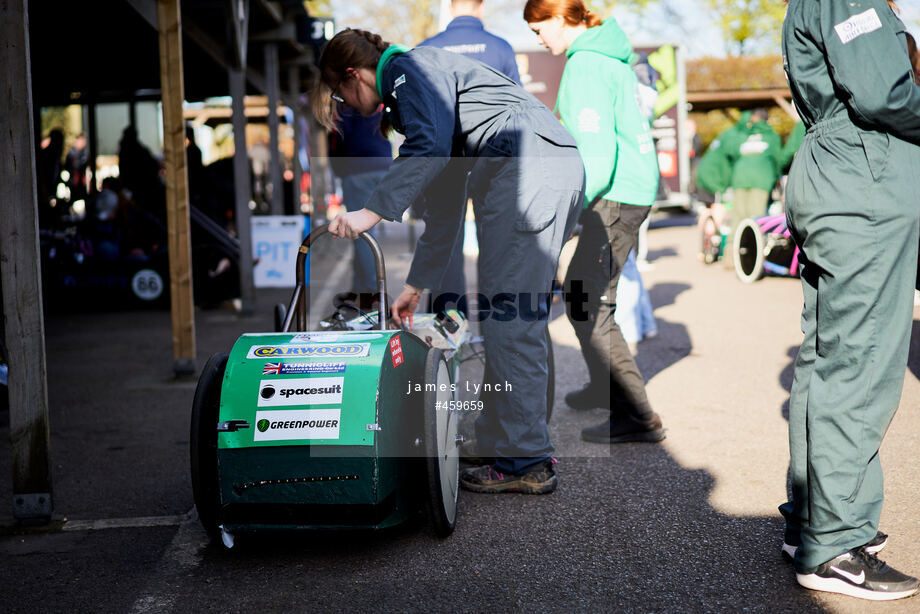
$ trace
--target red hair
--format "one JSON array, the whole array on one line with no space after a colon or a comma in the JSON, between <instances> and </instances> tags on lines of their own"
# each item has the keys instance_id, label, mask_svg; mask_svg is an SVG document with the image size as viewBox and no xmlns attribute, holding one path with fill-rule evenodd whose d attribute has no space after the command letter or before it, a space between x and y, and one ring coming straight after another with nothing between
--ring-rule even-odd
<instances>
[{"instance_id":1,"label":"red hair","mask_svg":"<svg viewBox=\"0 0 920 614\"><path fill-rule=\"evenodd\" d=\"M524 20L529 23L538 23L559 16L563 17L564 21L567 25L574 26L584 24L589 28L602 25L602 21L600 17L588 10L586 6L582 0L528 0L524 9Z\"/></svg>"}]
</instances>

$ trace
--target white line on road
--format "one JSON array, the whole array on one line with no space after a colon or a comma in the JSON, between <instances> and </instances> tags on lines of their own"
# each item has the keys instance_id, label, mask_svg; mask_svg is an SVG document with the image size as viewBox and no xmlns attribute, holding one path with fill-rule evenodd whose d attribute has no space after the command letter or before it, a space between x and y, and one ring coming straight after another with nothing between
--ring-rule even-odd
<instances>
[{"instance_id":1,"label":"white line on road","mask_svg":"<svg viewBox=\"0 0 920 614\"><path fill-rule=\"evenodd\" d=\"M134 603L130 611L131 614L145 614L153 612L171 612L178 596L177 585L200 564L200 550L208 544L208 537L198 522L193 508L182 520L175 536L154 569L146 586Z\"/></svg>"},{"instance_id":2,"label":"white line on road","mask_svg":"<svg viewBox=\"0 0 920 614\"><path fill-rule=\"evenodd\" d=\"M183 515L104 519L92 520L81 520L67 521L60 530L64 531L87 531L108 529L177 526L189 520L192 516L188 513Z\"/></svg>"}]
</instances>

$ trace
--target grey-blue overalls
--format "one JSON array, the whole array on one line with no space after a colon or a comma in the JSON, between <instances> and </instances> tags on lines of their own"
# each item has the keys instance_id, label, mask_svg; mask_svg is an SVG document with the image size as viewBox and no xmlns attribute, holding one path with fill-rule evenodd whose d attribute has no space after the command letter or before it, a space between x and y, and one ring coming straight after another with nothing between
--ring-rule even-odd
<instances>
[{"instance_id":1,"label":"grey-blue overalls","mask_svg":"<svg viewBox=\"0 0 920 614\"><path fill-rule=\"evenodd\" d=\"M494 449L498 471L517 474L550 457L553 450L545 420L547 377L547 300L562 244L572 229L583 197L584 169L573 139L544 105L500 72L460 55L430 47L420 47L392 57L378 72L378 86L394 127L406 137L393 166L369 199L367 208L390 220L397 220L424 189L428 207L428 223L418 245L407 282L422 288L439 288L464 216L466 197L460 189L439 190L439 177L452 157L467 157L470 190L474 198L479 248L479 293L489 299L477 311L470 305L471 317L480 317L486 356L484 382L502 390L486 396L485 407L476 423L477 442L484 450Z\"/></svg>"},{"instance_id":2,"label":"grey-blue overalls","mask_svg":"<svg viewBox=\"0 0 920 614\"><path fill-rule=\"evenodd\" d=\"M879 451L881 442L899 403L908 354L920 224L920 87L913 84L904 27L884 0L790 0L783 30L784 62L796 106L808 130L791 168L787 189L787 217L793 236L803 253L803 342L797 357L790 402L791 500L780 507L787 521L786 541L798 547L795 563L799 573L810 572L819 565L875 537L884 496Z\"/></svg>"}]
</instances>

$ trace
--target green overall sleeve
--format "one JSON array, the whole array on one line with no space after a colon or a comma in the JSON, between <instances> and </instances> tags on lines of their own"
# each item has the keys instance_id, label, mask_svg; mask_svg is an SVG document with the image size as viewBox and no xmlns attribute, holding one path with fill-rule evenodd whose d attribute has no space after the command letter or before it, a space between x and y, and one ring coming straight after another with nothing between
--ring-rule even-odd
<instances>
[{"instance_id":1,"label":"green overall sleeve","mask_svg":"<svg viewBox=\"0 0 920 614\"><path fill-rule=\"evenodd\" d=\"M912 81L912 70L906 51L905 43L897 36L896 26L899 22L892 14L885 0L835 0L819 2L821 30L833 81L847 96L846 105L859 117L868 123L905 140L920 144L920 88Z\"/></svg>"}]
</instances>

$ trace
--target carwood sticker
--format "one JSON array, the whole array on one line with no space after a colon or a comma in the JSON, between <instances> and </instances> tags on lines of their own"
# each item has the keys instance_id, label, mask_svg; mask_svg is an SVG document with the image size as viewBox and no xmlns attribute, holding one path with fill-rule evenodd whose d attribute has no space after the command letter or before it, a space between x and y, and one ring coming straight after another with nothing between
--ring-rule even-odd
<instances>
[{"instance_id":1,"label":"carwood sticker","mask_svg":"<svg viewBox=\"0 0 920 614\"><path fill-rule=\"evenodd\" d=\"M393 367L397 367L404 362L404 358L401 346L400 338L398 336L394 336L389 342Z\"/></svg>"},{"instance_id":2,"label":"carwood sticker","mask_svg":"<svg viewBox=\"0 0 920 614\"><path fill-rule=\"evenodd\" d=\"M253 432L254 441L266 441L316 439L339 439L339 431L341 408L331 408L329 409L294 410L269 410L256 412L256 427Z\"/></svg>"},{"instance_id":3,"label":"carwood sticker","mask_svg":"<svg viewBox=\"0 0 920 614\"><path fill-rule=\"evenodd\" d=\"M267 379L260 381L257 403L259 407L274 406L303 406L327 404L341 404L344 380L342 376L331 378L301 378Z\"/></svg>"},{"instance_id":4,"label":"carwood sticker","mask_svg":"<svg viewBox=\"0 0 920 614\"><path fill-rule=\"evenodd\" d=\"M263 367L263 375L322 374L345 373L346 363L342 362L266 362Z\"/></svg>"},{"instance_id":5,"label":"carwood sticker","mask_svg":"<svg viewBox=\"0 0 920 614\"><path fill-rule=\"evenodd\" d=\"M250 348L247 358L252 359L264 358L268 359L289 358L344 358L363 357L369 355L370 343L324 343L322 344L291 344L254 346Z\"/></svg>"}]
</instances>

